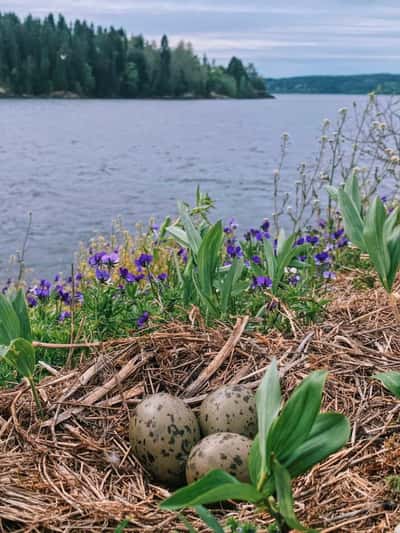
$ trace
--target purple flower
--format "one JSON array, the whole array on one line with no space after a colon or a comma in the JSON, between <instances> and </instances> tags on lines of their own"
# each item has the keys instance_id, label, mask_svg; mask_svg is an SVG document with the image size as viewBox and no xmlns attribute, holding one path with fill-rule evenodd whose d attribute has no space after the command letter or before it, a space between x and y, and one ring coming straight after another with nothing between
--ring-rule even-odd
<instances>
[{"instance_id":1,"label":"purple flower","mask_svg":"<svg viewBox=\"0 0 400 533\"><path fill-rule=\"evenodd\" d=\"M307 235L306 238L306 242L311 244L314 245L318 243L319 242L319 238L315 235Z\"/></svg>"},{"instance_id":2,"label":"purple flower","mask_svg":"<svg viewBox=\"0 0 400 533\"><path fill-rule=\"evenodd\" d=\"M253 280L251 287L254 289L259 288L270 288L272 285L272 281L269 277L265 276L255 276L254 275Z\"/></svg>"},{"instance_id":3,"label":"purple flower","mask_svg":"<svg viewBox=\"0 0 400 533\"><path fill-rule=\"evenodd\" d=\"M327 280L332 280L336 279L336 274L334 272L330 271L324 271L323 274L323 278Z\"/></svg>"},{"instance_id":4,"label":"purple flower","mask_svg":"<svg viewBox=\"0 0 400 533\"><path fill-rule=\"evenodd\" d=\"M318 222L318 224L321 228L325 228L326 224L326 221L324 219L320 219Z\"/></svg>"},{"instance_id":5,"label":"purple flower","mask_svg":"<svg viewBox=\"0 0 400 533\"><path fill-rule=\"evenodd\" d=\"M298 238L295 242L295 245L299 246L304 244L305 242L305 238L303 237Z\"/></svg>"},{"instance_id":6,"label":"purple flower","mask_svg":"<svg viewBox=\"0 0 400 533\"><path fill-rule=\"evenodd\" d=\"M268 219L264 219L264 220L260 227L261 227L261 228L264 232L268 232L269 231L270 223Z\"/></svg>"},{"instance_id":7,"label":"purple flower","mask_svg":"<svg viewBox=\"0 0 400 533\"><path fill-rule=\"evenodd\" d=\"M37 287L34 288L34 294L40 299L45 299L49 298L50 294L51 283L47 280L46 279L42 279Z\"/></svg>"},{"instance_id":8,"label":"purple flower","mask_svg":"<svg viewBox=\"0 0 400 533\"><path fill-rule=\"evenodd\" d=\"M263 239L263 233L258 229L252 229L254 228L250 229L250 233L251 237L255 238L256 241L262 241Z\"/></svg>"},{"instance_id":9,"label":"purple flower","mask_svg":"<svg viewBox=\"0 0 400 533\"><path fill-rule=\"evenodd\" d=\"M128 269L126 268L121 267L119 270L121 278L125 280L128 283L132 283L136 281L136 277L134 274L130 273Z\"/></svg>"},{"instance_id":10,"label":"purple flower","mask_svg":"<svg viewBox=\"0 0 400 533\"><path fill-rule=\"evenodd\" d=\"M110 254L103 255L101 261L102 264L105 265L110 268L114 267L119 261L119 257L118 253L114 252Z\"/></svg>"},{"instance_id":11,"label":"purple flower","mask_svg":"<svg viewBox=\"0 0 400 533\"><path fill-rule=\"evenodd\" d=\"M38 304L38 300L31 295L28 295L27 298L27 302L29 307L33 308L37 306Z\"/></svg>"},{"instance_id":12,"label":"purple flower","mask_svg":"<svg viewBox=\"0 0 400 533\"><path fill-rule=\"evenodd\" d=\"M57 299L59 299L63 302L68 305L71 304L72 298L71 300L71 295L69 292L65 291L63 286L61 285L57 285L54 290Z\"/></svg>"},{"instance_id":13,"label":"purple flower","mask_svg":"<svg viewBox=\"0 0 400 533\"><path fill-rule=\"evenodd\" d=\"M75 279L78 283L79 282L83 279L83 277L82 273L77 273Z\"/></svg>"},{"instance_id":14,"label":"purple flower","mask_svg":"<svg viewBox=\"0 0 400 533\"><path fill-rule=\"evenodd\" d=\"M260 257L258 255L254 255L252 258L252 260L255 264L260 265L262 261Z\"/></svg>"},{"instance_id":15,"label":"purple flower","mask_svg":"<svg viewBox=\"0 0 400 533\"><path fill-rule=\"evenodd\" d=\"M84 299L84 296L82 292L78 291L75 294L75 301L78 303L83 303Z\"/></svg>"},{"instance_id":16,"label":"purple flower","mask_svg":"<svg viewBox=\"0 0 400 533\"><path fill-rule=\"evenodd\" d=\"M233 258L243 256L243 253L240 246L236 246L232 244L228 244L227 248L226 250L228 255Z\"/></svg>"},{"instance_id":17,"label":"purple flower","mask_svg":"<svg viewBox=\"0 0 400 533\"><path fill-rule=\"evenodd\" d=\"M225 234L233 234L236 229L238 228L238 224L236 222L234 218L232 218L228 223L228 224L224 229Z\"/></svg>"},{"instance_id":18,"label":"purple flower","mask_svg":"<svg viewBox=\"0 0 400 533\"><path fill-rule=\"evenodd\" d=\"M305 255L301 255L296 258L301 262L305 262L307 260L307 256Z\"/></svg>"},{"instance_id":19,"label":"purple flower","mask_svg":"<svg viewBox=\"0 0 400 533\"><path fill-rule=\"evenodd\" d=\"M183 262L186 263L187 263L188 257L188 253L186 249L181 247L179 250L177 255L182 258Z\"/></svg>"},{"instance_id":20,"label":"purple flower","mask_svg":"<svg viewBox=\"0 0 400 533\"><path fill-rule=\"evenodd\" d=\"M165 281L168 277L167 273L163 272L164 273L160 273L157 277L158 280L161 281Z\"/></svg>"},{"instance_id":21,"label":"purple flower","mask_svg":"<svg viewBox=\"0 0 400 533\"><path fill-rule=\"evenodd\" d=\"M98 252L91 256L88 261L89 265L95 267L95 266L99 266L102 262L102 258L107 255L106 252L102 251L103 252Z\"/></svg>"},{"instance_id":22,"label":"purple flower","mask_svg":"<svg viewBox=\"0 0 400 533\"><path fill-rule=\"evenodd\" d=\"M135 259L135 264L139 270L140 271L142 267L147 267L152 262L153 258L153 256L149 254L142 253L139 257L140 258Z\"/></svg>"},{"instance_id":23,"label":"purple flower","mask_svg":"<svg viewBox=\"0 0 400 533\"><path fill-rule=\"evenodd\" d=\"M315 262L318 266L319 265L329 262L330 258L329 253L325 251L318 253L314 256Z\"/></svg>"},{"instance_id":24,"label":"purple flower","mask_svg":"<svg viewBox=\"0 0 400 533\"><path fill-rule=\"evenodd\" d=\"M110 279L110 275L108 271L100 270L102 269L97 268L96 270L96 274L95 274L98 281L102 282L100 283L105 283L109 281Z\"/></svg>"},{"instance_id":25,"label":"purple flower","mask_svg":"<svg viewBox=\"0 0 400 533\"><path fill-rule=\"evenodd\" d=\"M146 310L137 320L137 326L140 328L144 326L148 320L150 315L149 314Z\"/></svg>"},{"instance_id":26,"label":"purple flower","mask_svg":"<svg viewBox=\"0 0 400 533\"><path fill-rule=\"evenodd\" d=\"M344 234L344 228L340 228L340 229L336 231L332 234L332 238L336 239L336 240Z\"/></svg>"},{"instance_id":27,"label":"purple flower","mask_svg":"<svg viewBox=\"0 0 400 533\"><path fill-rule=\"evenodd\" d=\"M342 237L337 243L337 248L341 248L347 246L348 242L349 242L347 238L346 237Z\"/></svg>"},{"instance_id":28,"label":"purple flower","mask_svg":"<svg viewBox=\"0 0 400 533\"><path fill-rule=\"evenodd\" d=\"M58 317L58 321L60 322L64 322L66 320L71 318L71 313L67 311L62 311Z\"/></svg>"},{"instance_id":29,"label":"purple flower","mask_svg":"<svg viewBox=\"0 0 400 533\"><path fill-rule=\"evenodd\" d=\"M301 279L299 274L294 274L288 278L288 283L294 286L295 286L299 283L300 279Z\"/></svg>"}]
</instances>

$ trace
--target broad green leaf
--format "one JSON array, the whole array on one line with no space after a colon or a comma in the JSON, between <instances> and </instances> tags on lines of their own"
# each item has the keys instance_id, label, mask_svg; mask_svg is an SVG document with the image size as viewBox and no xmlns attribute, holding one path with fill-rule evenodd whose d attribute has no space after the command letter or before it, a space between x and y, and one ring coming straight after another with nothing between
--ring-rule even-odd
<instances>
[{"instance_id":1,"label":"broad green leaf","mask_svg":"<svg viewBox=\"0 0 400 533\"><path fill-rule=\"evenodd\" d=\"M215 533L224 533L224 529L223 528L218 521L213 515L212 513L208 511L205 507L204 507L200 505L195 507L195 510L199 516L208 527Z\"/></svg>"},{"instance_id":2,"label":"broad green leaf","mask_svg":"<svg viewBox=\"0 0 400 533\"><path fill-rule=\"evenodd\" d=\"M177 491L171 496L159 505L163 509L176 510L199 505L204 505L223 501L231 499L253 503L258 503L262 498L262 494L257 491L252 485L239 482L236 478L221 470L213 470L205 476L191 485L182 488Z\"/></svg>"},{"instance_id":3,"label":"broad green leaf","mask_svg":"<svg viewBox=\"0 0 400 533\"><path fill-rule=\"evenodd\" d=\"M303 380L300 385L296 388L283 408L280 415L269 432L267 444L267 454L274 453L279 461L284 464L294 451L306 441L309 435L319 413L321 403L324 384L328 373L324 371L315 371Z\"/></svg>"},{"instance_id":4,"label":"broad green leaf","mask_svg":"<svg viewBox=\"0 0 400 533\"><path fill-rule=\"evenodd\" d=\"M192 273L192 280L200 300L202 304L208 312L209 313L214 315L218 314L217 309L212 300L208 295L204 293L200 286L200 284L196 275L194 271Z\"/></svg>"},{"instance_id":5,"label":"broad green leaf","mask_svg":"<svg viewBox=\"0 0 400 533\"><path fill-rule=\"evenodd\" d=\"M275 256L273 247L271 243L268 239L264 239L264 245L263 245L265 257L267 264L267 269L269 277L270 277L273 281L275 277L276 263L276 258Z\"/></svg>"},{"instance_id":6,"label":"broad green leaf","mask_svg":"<svg viewBox=\"0 0 400 533\"><path fill-rule=\"evenodd\" d=\"M250 479L252 484L257 487L260 477L262 471L261 460L261 450L259 438L259 435L257 434L252 443L249 454L248 459L248 468Z\"/></svg>"},{"instance_id":7,"label":"broad green leaf","mask_svg":"<svg viewBox=\"0 0 400 533\"><path fill-rule=\"evenodd\" d=\"M286 523L289 527L298 531L303 531L310 532L315 531L302 525L297 518L294 511L294 503L291 484L291 480L289 472L280 464L278 460L274 457L272 461L272 468L276 489L279 512L283 517Z\"/></svg>"},{"instance_id":8,"label":"broad green leaf","mask_svg":"<svg viewBox=\"0 0 400 533\"><path fill-rule=\"evenodd\" d=\"M194 225L194 224L186 206L180 202L178 202L178 208L181 221L185 230L191 251L192 251L196 257L200 248L202 239L200 234Z\"/></svg>"},{"instance_id":9,"label":"broad green leaf","mask_svg":"<svg viewBox=\"0 0 400 533\"><path fill-rule=\"evenodd\" d=\"M306 472L315 465L342 448L348 440L350 435L350 424L347 418L343 415L339 413L319 413L309 435L306 441L292 452L292 454L285 460L284 465L289 472L292 478L294 478Z\"/></svg>"},{"instance_id":10,"label":"broad green leaf","mask_svg":"<svg viewBox=\"0 0 400 533\"><path fill-rule=\"evenodd\" d=\"M399 214L399 209L397 206L387 217L384 223L383 233L386 241L390 239L395 228L398 224Z\"/></svg>"},{"instance_id":11,"label":"broad green leaf","mask_svg":"<svg viewBox=\"0 0 400 533\"><path fill-rule=\"evenodd\" d=\"M363 251L366 251L363 236L363 232L364 224L360 214L356 206L353 201L343 189L339 189L338 192L339 205L343 220L345 231L350 240Z\"/></svg>"},{"instance_id":12,"label":"broad green leaf","mask_svg":"<svg viewBox=\"0 0 400 533\"><path fill-rule=\"evenodd\" d=\"M344 186L344 190L349 196L353 202L359 213L361 214L361 197L359 185L358 180L354 173L346 182Z\"/></svg>"},{"instance_id":13,"label":"broad green leaf","mask_svg":"<svg viewBox=\"0 0 400 533\"><path fill-rule=\"evenodd\" d=\"M221 286L221 308L223 313L227 313L232 296L233 288L235 284L235 280L240 276L243 270L243 261L235 258L230 268L224 277L223 282Z\"/></svg>"},{"instance_id":14,"label":"broad green leaf","mask_svg":"<svg viewBox=\"0 0 400 533\"><path fill-rule=\"evenodd\" d=\"M397 273L399 269L400 263L400 226L397 226L392 232L390 237L387 242L390 260L390 268L389 273L387 277L388 285L389 290L391 291L396 278Z\"/></svg>"},{"instance_id":15,"label":"broad green leaf","mask_svg":"<svg viewBox=\"0 0 400 533\"><path fill-rule=\"evenodd\" d=\"M268 368L256 393L257 416L258 422L258 431L261 462L261 473L267 473L267 440L270 429L279 412L281 403L281 397L280 382L276 359L274 358Z\"/></svg>"},{"instance_id":16,"label":"broad green leaf","mask_svg":"<svg viewBox=\"0 0 400 533\"><path fill-rule=\"evenodd\" d=\"M295 248L294 244L296 239L296 235L294 234L288 238L282 246L276 262L276 269L275 276L273 280L273 292L276 291L283 277L286 268L290 266L294 258L298 256L303 254L305 250L309 249L308 245L303 245Z\"/></svg>"},{"instance_id":17,"label":"broad green leaf","mask_svg":"<svg viewBox=\"0 0 400 533\"><path fill-rule=\"evenodd\" d=\"M21 336L21 332L20 321L17 314L14 309L12 305L5 295L0 294L0 345L8 345L15 339Z\"/></svg>"},{"instance_id":18,"label":"broad green leaf","mask_svg":"<svg viewBox=\"0 0 400 533\"><path fill-rule=\"evenodd\" d=\"M387 291L390 291L388 284L388 276L390 272L390 261L388 248L384 238L384 234L383 230L386 217L385 208L380 198L376 197L373 202L368 211L363 233L363 238L366 248L366 249L383 285Z\"/></svg>"},{"instance_id":19,"label":"broad green leaf","mask_svg":"<svg viewBox=\"0 0 400 533\"><path fill-rule=\"evenodd\" d=\"M176 226L170 226L167 228L167 232L173 236L178 243L182 246L186 248L190 248L189 241L186 232L180 228Z\"/></svg>"},{"instance_id":20,"label":"broad green leaf","mask_svg":"<svg viewBox=\"0 0 400 533\"><path fill-rule=\"evenodd\" d=\"M373 374L373 378L378 380L395 396L400 399L400 372L391 371L389 372Z\"/></svg>"},{"instance_id":21,"label":"broad green leaf","mask_svg":"<svg viewBox=\"0 0 400 533\"><path fill-rule=\"evenodd\" d=\"M279 232L277 240L277 255L279 255L282 251L282 249L286 242L286 234L283 228Z\"/></svg>"},{"instance_id":22,"label":"broad green leaf","mask_svg":"<svg viewBox=\"0 0 400 533\"><path fill-rule=\"evenodd\" d=\"M34 373L36 362L35 351L32 345L32 343L22 338L18 338L13 340L9 346L0 346L0 357L4 358L5 361L16 369L18 373L27 378L31 378Z\"/></svg>"},{"instance_id":23,"label":"broad green leaf","mask_svg":"<svg viewBox=\"0 0 400 533\"><path fill-rule=\"evenodd\" d=\"M215 225L208 230L202 242L198 252L197 260L199 284L202 291L208 298L212 295L213 283L216 276L217 270L220 260L221 249L223 241L223 231L222 222L218 221Z\"/></svg>"},{"instance_id":24,"label":"broad green leaf","mask_svg":"<svg viewBox=\"0 0 400 533\"><path fill-rule=\"evenodd\" d=\"M21 331L21 337L27 340L32 340L32 336L30 322L29 314L24 293L22 289L19 289L16 293L12 301L12 305L19 319Z\"/></svg>"}]
</instances>

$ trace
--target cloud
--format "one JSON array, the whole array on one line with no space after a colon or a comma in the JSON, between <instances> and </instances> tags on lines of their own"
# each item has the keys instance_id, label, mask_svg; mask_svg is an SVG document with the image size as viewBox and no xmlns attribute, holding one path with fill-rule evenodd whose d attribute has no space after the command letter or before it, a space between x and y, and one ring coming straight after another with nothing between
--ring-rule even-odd
<instances>
[{"instance_id":1,"label":"cloud","mask_svg":"<svg viewBox=\"0 0 400 533\"><path fill-rule=\"evenodd\" d=\"M254 61L262 72L271 76L314 73L322 67L326 73L341 73L343 68L354 72L383 70L399 72L398 53L400 49L400 0L330 0L324 3L319 0L300 0L284 3L280 0L2 0L1 11L11 10L25 16L29 11L38 16L42 16L50 11L64 13L68 19L85 18L99 24L123 26L130 33L143 33L147 38L159 41L161 35L166 32L173 44L182 39L191 41L199 54L206 53L217 60L226 61L234 54L242 57L247 61Z\"/></svg>"}]
</instances>

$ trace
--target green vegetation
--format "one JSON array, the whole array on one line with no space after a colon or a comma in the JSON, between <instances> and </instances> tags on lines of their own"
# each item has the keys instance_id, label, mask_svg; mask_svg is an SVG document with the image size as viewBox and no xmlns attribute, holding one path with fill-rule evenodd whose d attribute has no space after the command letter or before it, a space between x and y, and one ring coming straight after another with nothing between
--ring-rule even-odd
<instances>
[{"instance_id":1,"label":"green vegetation","mask_svg":"<svg viewBox=\"0 0 400 533\"><path fill-rule=\"evenodd\" d=\"M288 93L311 94L367 94L374 92L381 94L400 94L400 74L368 74L366 75L330 76L305 76L275 79L265 79L271 93Z\"/></svg>"},{"instance_id":2,"label":"green vegetation","mask_svg":"<svg viewBox=\"0 0 400 533\"><path fill-rule=\"evenodd\" d=\"M248 458L248 465L251 483L243 483L222 470L213 470L199 480L177 491L160 505L162 509L177 510L193 507L206 524L216 533L223 533L223 528L203 505L229 500L238 500L254 504L260 509L266 510L275 519L274 532L286 533L293 529L300 531L315 531L301 525L295 516L291 480L304 473L346 444L350 434L350 423L344 415L337 413L320 413L323 389L327 374L323 371L316 371L302 381L289 398L285 405L281 408L281 394L279 376L275 359L268 369L257 392L256 398L259 433L255 439Z\"/></svg>"},{"instance_id":3,"label":"green vegetation","mask_svg":"<svg viewBox=\"0 0 400 533\"><path fill-rule=\"evenodd\" d=\"M61 14L57 19L51 14L42 20L28 16L23 22L13 13L0 14L0 95L57 96L74 95L99 98L188 97L211 97L222 96L236 98L254 98L267 96L265 83L251 63L245 67L240 59L233 57L227 68L215 64L204 57L200 60L189 43L180 42L176 48L170 48L166 34L162 37L160 46L145 40L142 35L129 37L123 29L95 27L85 21L76 20L71 26Z\"/></svg>"}]
</instances>

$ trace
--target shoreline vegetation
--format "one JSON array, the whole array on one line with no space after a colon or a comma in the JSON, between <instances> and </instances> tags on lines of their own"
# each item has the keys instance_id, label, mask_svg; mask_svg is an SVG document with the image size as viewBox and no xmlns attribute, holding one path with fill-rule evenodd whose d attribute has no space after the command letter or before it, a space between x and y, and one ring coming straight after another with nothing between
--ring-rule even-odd
<instances>
[{"instance_id":1,"label":"shoreline vegetation","mask_svg":"<svg viewBox=\"0 0 400 533\"><path fill-rule=\"evenodd\" d=\"M375 74L345 75L323 76L325 75L286 77L288 78L266 78L266 84L271 92L277 94L335 94L366 95L372 93L387 95L391 95L400 94L400 74L394 74L379 73Z\"/></svg>"},{"instance_id":2,"label":"shoreline vegetation","mask_svg":"<svg viewBox=\"0 0 400 533\"><path fill-rule=\"evenodd\" d=\"M57 18L51 13L42 19L27 16L23 21L15 13L0 13L0 96L36 96L57 95L102 98L209 98L217 97L240 98L264 98L269 97L265 82L251 62L245 66L240 58L233 56L226 67L218 64L205 55L200 58L195 52L190 42L180 41L176 47L170 46L167 34L163 35L159 44L147 40L141 35L129 35L121 28L95 26L81 19L69 24L61 14Z\"/></svg>"}]
</instances>

